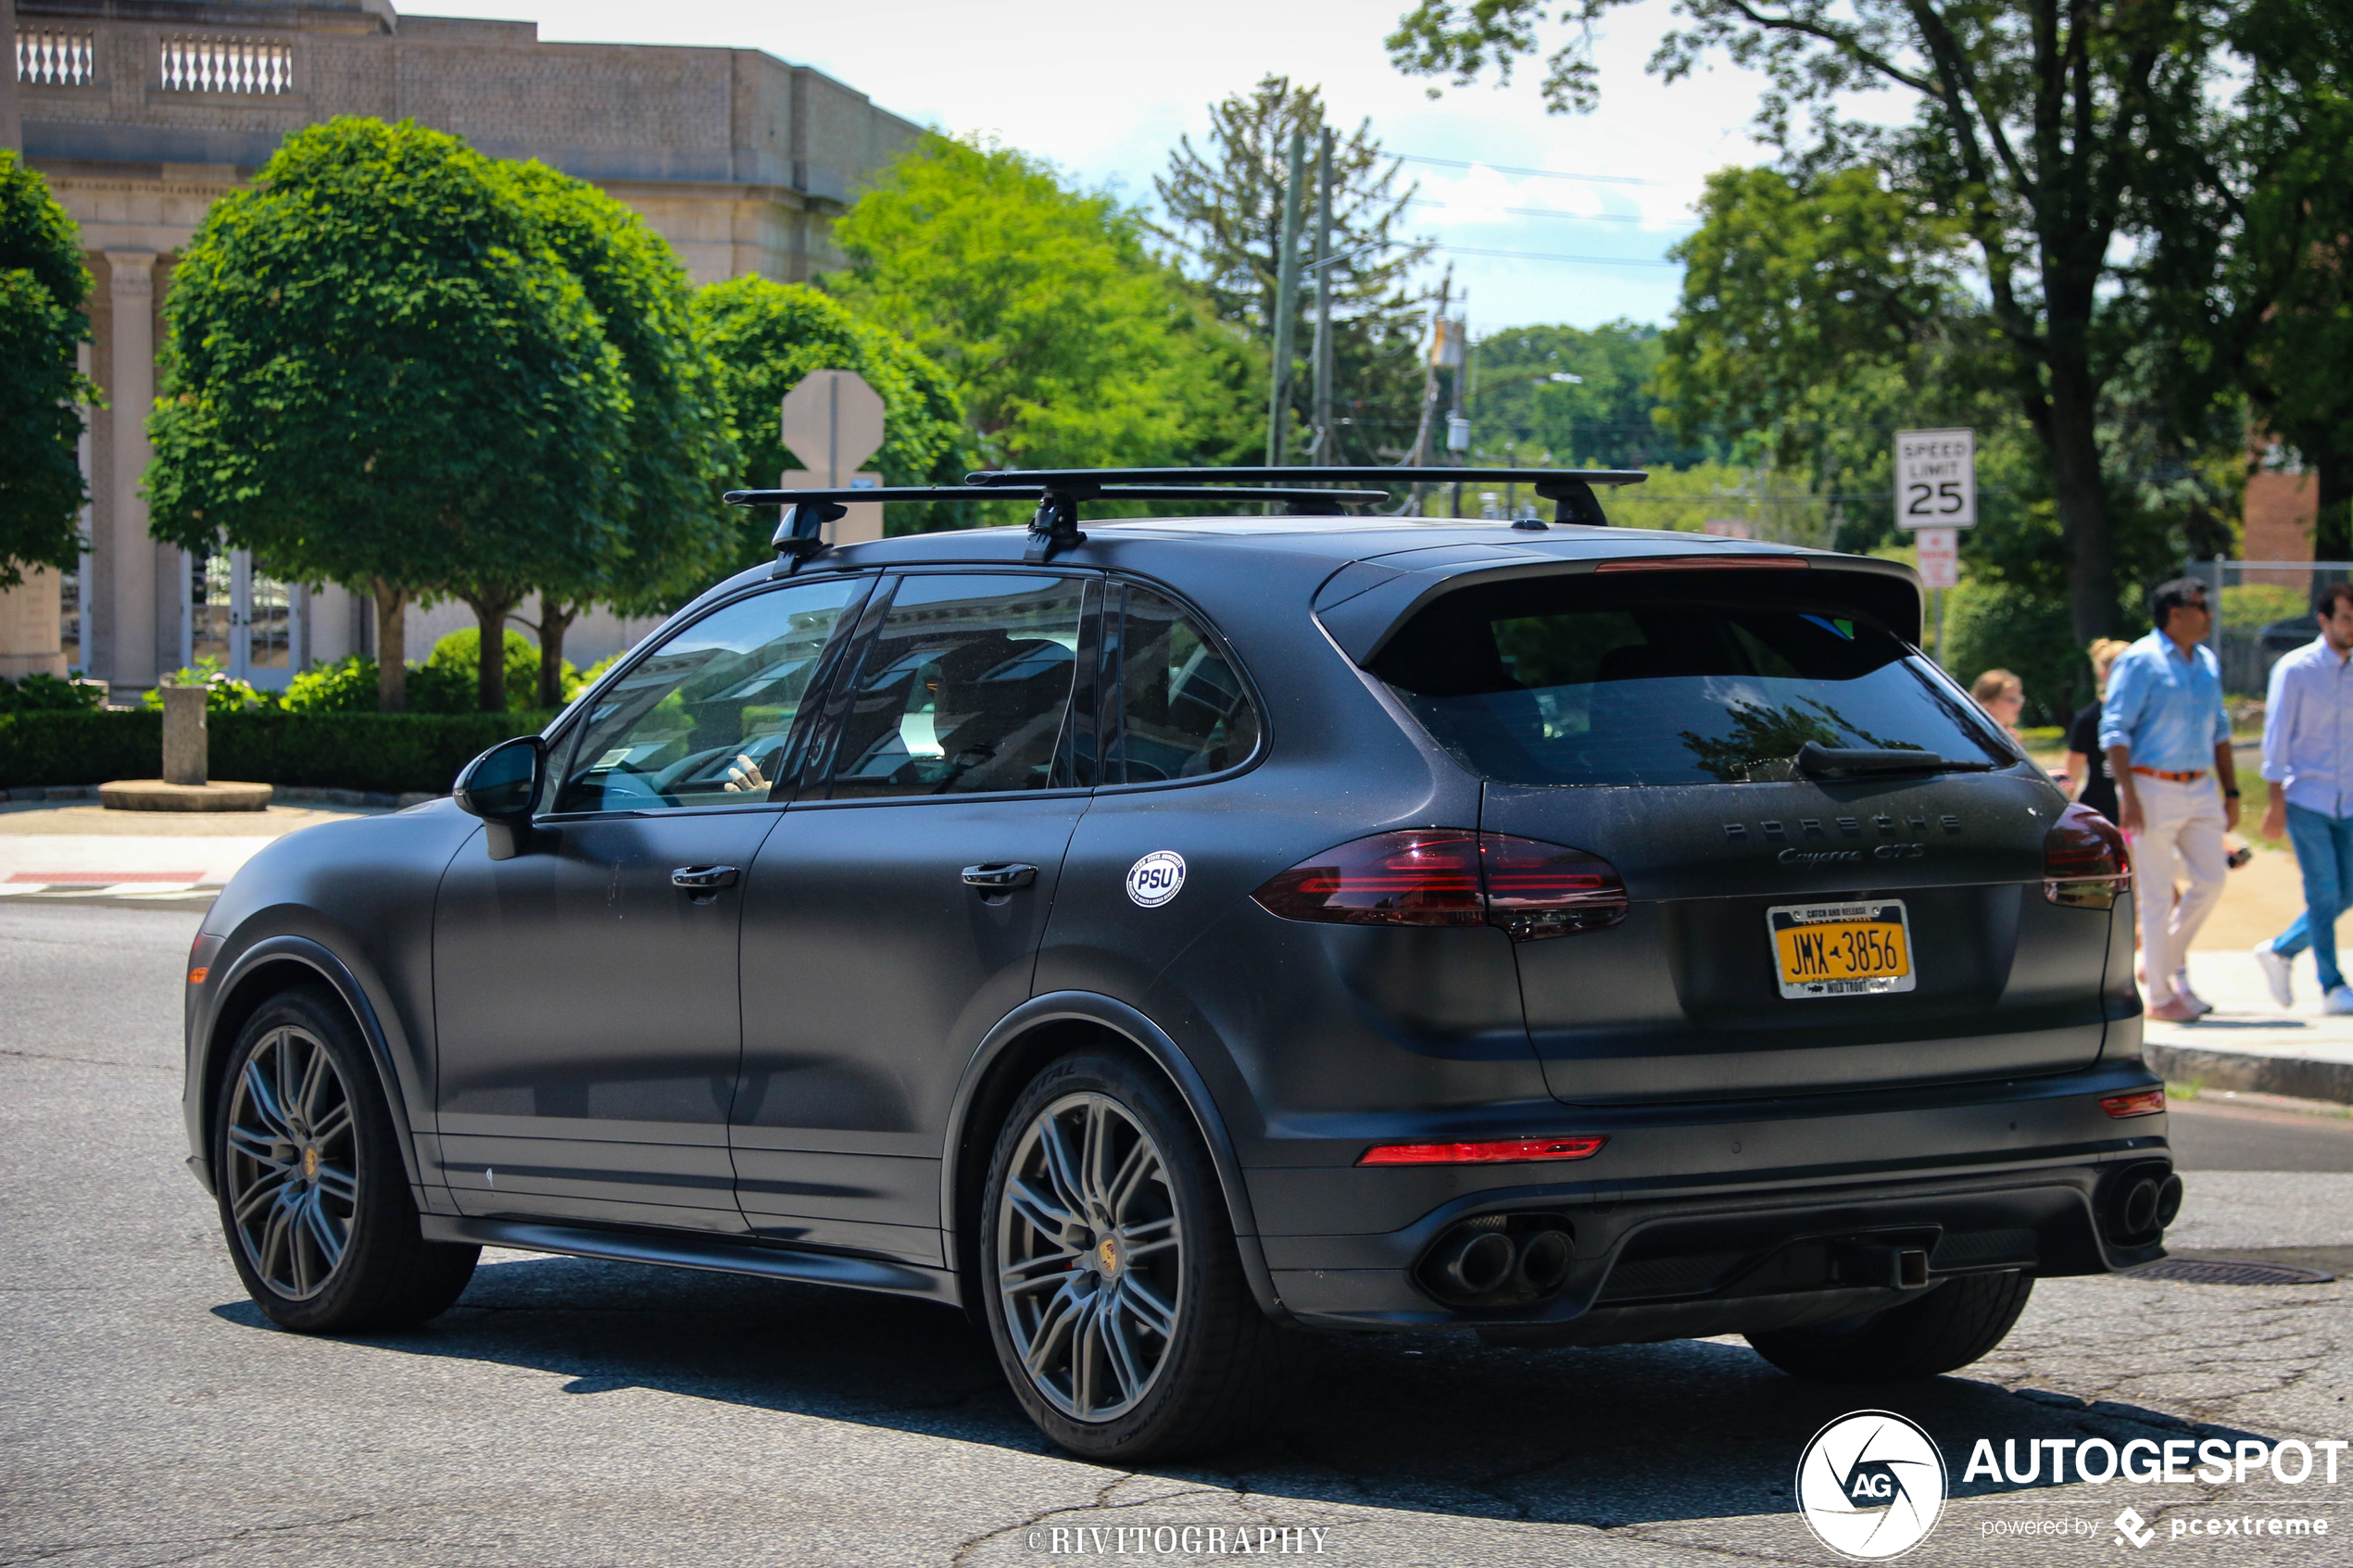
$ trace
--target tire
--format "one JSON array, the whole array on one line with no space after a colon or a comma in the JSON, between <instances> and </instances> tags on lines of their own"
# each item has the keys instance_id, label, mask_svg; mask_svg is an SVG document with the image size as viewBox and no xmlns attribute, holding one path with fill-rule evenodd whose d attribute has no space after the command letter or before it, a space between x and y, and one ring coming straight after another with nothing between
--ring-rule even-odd
<instances>
[{"instance_id":1,"label":"tire","mask_svg":"<svg viewBox=\"0 0 2353 1568\"><path fill-rule=\"evenodd\" d=\"M995 1148L983 1197L978 1287L1000 1362L1025 1412L1054 1442L1084 1458L1129 1463L1201 1452L1243 1439L1270 1415L1281 1398L1285 1338L1250 1294L1219 1185L1189 1113L1159 1073L1106 1052L1079 1052L1046 1067L1015 1101Z\"/></svg>"},{"instance_id":2,"label":"tire","mask_svg":"<svg viewBox=\"0 0 2353 1568\"><path fill-rule=\"evenodd\" d=\"M214 1186L231 1257L247 1291L267 1316L284 1328L313 1334L401 1329L433 1318L455 1302L472 1275L480 1248L424 1241L396 1133L373 1062L343 1003L329 993L307 988L282 993L267 1000L245 1023L220 1080L212 1120Z\"/></svg>"},{"instance_id":3,"label":"tire","mask_svg":"<svg viewBox=\"0 0 2353 1568\"><path fill-rule=\"evenodd\" d=\"M1919 1299L1863 1318L1828 1324L1747 1334L1745 1337L1757 1352L1781 1370L1803 1379L1843 1385L1931 1378L1974 1362L1995 1348L2012 1328L2031 1296L2032 1275L2016 1272L1964 1276L1945 1282Z\"/></svg>"}]
</instances>

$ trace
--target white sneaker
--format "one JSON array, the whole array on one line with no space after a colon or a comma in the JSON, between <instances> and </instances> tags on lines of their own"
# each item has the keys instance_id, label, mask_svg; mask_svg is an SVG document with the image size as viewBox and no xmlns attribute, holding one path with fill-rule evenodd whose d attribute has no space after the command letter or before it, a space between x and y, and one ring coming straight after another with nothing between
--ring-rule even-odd
<instances>
[{"instance_id":1,"label":"white sneaker","mask_svg":"<svg viewBox=\"0 0 2353 1568\"><path fill-rule=\"evenodd\" d=\"M2256 945L2252 950L2275 1002L2284 1010L2293 1006L2292 960L2274 951L2272 939Z\"/></svg>"},{"instance_id":2,"label":"white sneaker","mask_svg":"<svg viewBox=\"0 0 2353 1568\"><path fill-rule=\"evenodd\" d=\"M2215 1011L2213 1006L2197 996L2190 987L2187 971L2185 966L2175 972L2172 978L2173 995L2196 1015L2201 1017Z\"/></svg>"},{"instance_id":3,"label":"white sneaker","mask_svg":"<svg viewBox=\"0 0 2353 1568\"><path fill-rule=\"evenodd\" d=\"M2322 1010L2325 1014L2335 1015L2353 1014L2353 986L2341 985L2328 991L2323 1000Z\"/></svg>"}]
</instances>

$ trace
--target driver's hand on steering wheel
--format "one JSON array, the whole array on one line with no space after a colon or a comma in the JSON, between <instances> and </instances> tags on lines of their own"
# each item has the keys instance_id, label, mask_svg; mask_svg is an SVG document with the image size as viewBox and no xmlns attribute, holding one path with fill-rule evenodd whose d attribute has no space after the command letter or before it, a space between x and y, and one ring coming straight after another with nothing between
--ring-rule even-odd
<instances>
[{"instance_id":1,"label":"driver's hand on steering wheel","mask_svg":"<svg viewBox=\"0 0 2353 1568\"><path fill-rule=\"evenodd\" d=\"M727 767L724 790L730 793L768 793L772 786L765 777L759 761L748 754L738 754Z\"/></svg>"}]
</instances>

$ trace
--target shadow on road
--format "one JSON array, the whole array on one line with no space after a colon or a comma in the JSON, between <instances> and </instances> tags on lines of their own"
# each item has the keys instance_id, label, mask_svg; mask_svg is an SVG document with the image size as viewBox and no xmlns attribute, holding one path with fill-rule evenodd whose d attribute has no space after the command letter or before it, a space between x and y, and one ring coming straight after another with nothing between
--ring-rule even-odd
<instances>
[{"instance_id":1,"label":"shadow on road","mask_svg":"<svg viewBox=\"0 0 2353 1568\"><path fill-rule=\"evenodd\" d=\"M1741 1345L1696 1342L1536 1352L1491 1348L1458 1334L1318 1338L1282 1417L1264 1439L1212 1462L1151 1467L1154 1474L1259 1494L1354 1505L1604 1526L1790 1512L1795 1464L1806 1440L1828 1421L1856 1409L1892 1409L1920 1424L1942 1446L1957 1497L2047 1486L2047 1470L2025 1487L1960 1480L1975 1441L2034 1438L2236 1436L2155 1412L1949 1377L1903 1386L1826 1386L1794 1382ZM532 1368L567 1378L563 1392L585 1399L632 1387L1038 1453L1057 1452L1025 1419L1004 1386L986 1339L957 1312L926 1303L769 1281L549 1257L484 1265L456 1309L417 1332L365 1341L386 1349ZM216 1307L220 1318L274 1332L248 1301Z\"/></svg>"}]
</instances>

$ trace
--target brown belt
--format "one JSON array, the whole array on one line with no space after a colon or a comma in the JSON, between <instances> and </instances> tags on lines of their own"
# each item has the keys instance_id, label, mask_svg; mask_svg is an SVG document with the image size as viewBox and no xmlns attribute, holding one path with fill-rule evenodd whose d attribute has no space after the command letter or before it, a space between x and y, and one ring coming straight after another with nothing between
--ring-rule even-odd
<instances>
[{"instance_id":1,"label":"brown belt","mask_svg":"<svg viewBox=\"0 0 2353 1568\"><path fill-rule=\"evenodd\" d=\"M2133 765L2128 770L2133 773L2176 783L2191 783L2205 778L2207 770L2184 771L2170 771Z\"/></svg>"}]
</instances>

